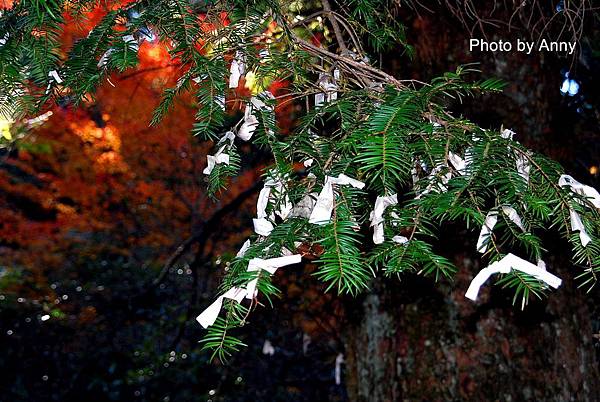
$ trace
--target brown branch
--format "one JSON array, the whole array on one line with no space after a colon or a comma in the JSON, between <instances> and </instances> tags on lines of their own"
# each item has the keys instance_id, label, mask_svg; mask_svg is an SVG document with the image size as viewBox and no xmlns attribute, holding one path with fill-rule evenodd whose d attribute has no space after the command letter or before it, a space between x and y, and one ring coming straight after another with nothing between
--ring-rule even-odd
<instances>
[{"instance_id":1,"label":"brown branch","mask_svg":"<svg viewBox=\"0 0 600 402\"><path fill-rule=\"evenodd\" d=\"M168 350L175 350L175 349L183 337L187 326L191 319L193 310L196 306L199 293L198 290L199 281L198 274L198 269L206 257L205 252L206 242L210 236L221 223L223 218L230 213L237 210L245 200L256 192L260 188L261 182L257 181L254 185L236 196L233 200L222 208L215 212L211 218L207 220L201 229L195 237L195 241L198 241L199 246L191 265L192 275L192 290L185 314L186 318L180 324Z\"/></svg>"},{"instance_id":2,"label":"brown branch","mask_svg":"<svg viewBox=\"0 0 600 402\"><path fill-rule=\"evenodd\" d=\"M187 253L193 244L199 243L203 252L204 245L221 220L230 213L236 211L246 199L255 193L261 185L261 181L257 181L254 185L240 193L230 202L215 212L209 219L204 222L198 231L193 234L179 245L173 253L169 257L163 266L160 273L156 279L152 281L149 290L161 284L167 276L169 271L180 258Z\"/></svg>"},{"instance_id":3,"label":"brown branch","mask_svg":"<svg viewBox=\"0 0 600 402\"><path fill-rule=\"evenodd\" d=\"M172 253L164 264L159 275L152 282L152 287L155 287L162 283L166 277L169 271L179 259L182 256L187 252L194 243L198 240L197 235L192 235L183 242L178 246L174 253Z\"/></svg>"},{"instance_id":4,"label":"brown branch","mask_svg":"<svg viewBox=\"0 0 600 402\"><path fill-rule=\"evenodd\" d=\"M332 26L334 32L342 55L350 54L346 44L340 27L336 18L332 13L331 5L328 0L322 0L323 9L326 13L327 18L330 22Z\"/></svg>"},{"instance_id":5,"label":"brown branch","mask_svg":"<svg viewBox=\"0 0 600 402\"><path fill-rule=\"evenodd\" d=\"M340 62L356 69L357 71L352 71L353 74L357 74L357 72L361 72L369 75L399 88L405 89L407 87L402 82L391 75L381 70L366 64L360 63L349 57L336 54L317 46L297 37L292 37L292 40L298 44L299 46L312 53L320 55Z\"/></svg>"}]
</instances>

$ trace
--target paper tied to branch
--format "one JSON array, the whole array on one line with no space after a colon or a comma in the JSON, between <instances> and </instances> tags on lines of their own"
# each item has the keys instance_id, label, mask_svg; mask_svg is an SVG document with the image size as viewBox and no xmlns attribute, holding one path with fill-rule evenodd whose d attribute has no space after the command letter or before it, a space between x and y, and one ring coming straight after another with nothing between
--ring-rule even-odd
<instances>
[{"instance_id":1,"label":"paper tied to branch","mask_svg":"<svg viewBox=\"0 0 600 402\"><path fill-rule=\"evenodd\" d=\"M237 251L236 257L240 258L244 256L246 252L249 248L251 244L250 239L246 240L238 252Z\"/></svg>"},{"instance_id":2,"label":"paper tied to branch","mask_svg":"<svg viewBox=\"0 0 600 402\"><path fill-rule=\"evenodd\" d=\"M334 205L334 196L333 185L348 185L360 189L364 188L365 184L362 182L349 177L344 174L340 174L338 177L326 176L324 185L318 196L314 207L309 218L310 223L322 225L326 224L330 221Z\"/></svg>"},{"instance_id":3,"label":"paper tied to branch","mask_svg":"<svg viewBox=\"0 0 600 402\"><path fill-rule=\"evenodd\" d=\"M235 56L231 63L230 70L229 88L238 88L240 78L244 75L246 70L245 55L242 51L236 51Z\"/></svg>"},{"instance_id":4,"label":"paper tied to branch","mask_svg":"<svg viewBox=\"0 0 600 402\"><path fill-rule=\"evenodd\" d=\"M235 287L230 289L218 298L196 318L202 327L207 328L214 324L222 308L224 299L231 299L240 304L244 298L252 299L256 297L257 291L256 289L258 278L249 282L245 288ZM278 268L301 262L301 255L297 254L295 255L266 259L254 258L249 261L248 272L265 270L270 274L274 274ZM238 254L239 255L245 247L249 247L249 241L247 241Z\"/></svg>"},{"instance_id":5,"label":"paper tied to branch","mask_svg":"<svg viewBox=\"0 0 600 402\"><path fill-rule=\"evenodd\" d=\"M268 236L274 228L271 222L275 220L275 214L283 220L287 219L293 209L293 205L291 203L284 184L283 180L279 179L268 179L259 193L257 201L257 217L254 221L255 232L263 236ZM267 207L271 198L273 198L278 205L277 210L273 213L267 215Z\"/></svg>"},{"instance_id":6,"label":"paper tied to branch","mask_svg":"<svg viewBox=\"0 0 600 402\"><path fill-rule=\"evenodd\" d=\"M10 35L7 31L3 37L4 38L0 39L0 47L3 47L7 42L10 38Z\"/></svg>"},{"instance_id":7,"label":"paper tied to branch","mask_svg":"<svg viewBox=\"0 0 600 402\"><path fill-rule=\"evenodd\" d=\"M409 241L409 239L407 237L399 235L397 235L392 238L392 241L398 244L404 245L408 243Z\"/></svg>"},{"instance_id":8,"label":"paper tied to branch","mask_svg":"<svg viewBox=\"0 0 600 402\"><path fill-rule=\"evenodd\" d=\"M294 254L280 257L266 259L254 258L250 260L247 270L249 272L256 272L265 271L272 275L280 268L286 266L295 264L301 262L301 254ZM245 297L252 300L257 294L258 277L249 282L246 286L246 293Z\"/></svg>"},{"instance_id":9,"label":"paper tied to branch","mask_svg":"<svg viewBox=\"0 0 600 402\"><path fill-rule=\"evenodd\" d=\"M267 217L266 209L270 198L273 198L278 204L278 208L275 212L275 215L279 216L282 220L286 220L293 208L283 182L282 180L278 180L268 179L259 195L257 203L257 217L262 218ZM270 218L274 219L273 213Z\"/></svg>"},{"instance_id":10,"label":"paper tied to branch","mask_svg":"<svg viewBox=\"0 0 600 402\"><path fill-rule=\"evenodd\" d=\"M214 168L218 164L225 164L229 165L230 161L230 157L229 154L225 153L226 148L230 148L233 143L235 137L232 132L228 132L220 139L219 144L225 142L214 155L207 155L207 167L203 170L203 174L210 175ZM225 143L229 140L229 144Z\"/></svg>"},{"instance_id":11,"label":"paper tied to branch","mask_svg":"<svg viewBox=\"0 0 600 402\"><path fill-rule=\"evenodd\" d=\"M472 281L464 296L474 301L477 299L480 288L488 279L491 275L499 273L507 274L512 270L516 270L532 276L541 281L554 288L558 288L561 284L562 280L549 272L545 269L545 265L541 266L542 264L538 262L539 266L514 255L510 253L500 260L491 264L479 272Z\"/></svg>"},{"instance_id":12,"label":"paper tied to branch","mask_svg":"<svg viewBox=\"0 0 600 402\"><path fill-rule=\"evenodd\" d=\"M315 94L315 107L319 107L326 102L330 102L337 99L337 88L338 90L337 80L339 77L339 70L337 70L337 74L335 70L333 76L326 73L320 73L318 78L317 85L324 91L319 93Z\"/></svg>"},{"instance_id":13,"label":"paper tied to branch","mask_svg":"<svg viewBox=\"0 0 600 402\"><path fill-rule=\"evenodd\" d=\"M252 110L251 106L246 106L245 112L244 121L237 133L237 136L243 140L246 141L250 140L254 132L258 126L258 120L256 116L252 114Z\"/></svg>"},{"instance_id":14,"label":"paper tied to branch","mask_svg":"<svg viewBox=\"0 0 600 402\"><path fill-rule=\"evenodd\" d=\"M135 52L138 52L140 43L139 42L133 35L125 35L124 37L123 35L123 40L128 47L130 49ZM143 43L143 38L142 41Z\"/></svg>"},{"instance_id":15,"label":"paper tied to branch","mask_svg":"<svg viewBox=\"0 0 600 402\"><path fill-rule=\"evenodd\" d=\"M112 53L114 53L115 50L112 48L107 49L100 58L97 64L97 67L100 68L105 68L108 63L109 58Z\"/></svg>"},{"instance_id":16,"label":"paper tied to branch","mask_svg":"<svg viewBox=\"0 0 600 402\"><path fill-rule=\"evenodd\" d=\"M318 197L318 193L314 192L305 195L293 208L290 214L290 217L294 217L309 218L314 208L316 201Z\"/></svg>"},{"instance_id":17,"label":"paper tied to branch","mask_svg":"<svg viewBox=\"0 0 600 402\"><path fill-rule=\"evenodd\" d=\"M477 251L481 253L485 253L488 247L489 241L488 241L492 234L492 232L498 220L498 211L492 210L487 214L483 225L482 226L477 243ZM527 231L526 230L519 215L515 209L509 206L502 206L501 209L502 213L512 222L524 232Z\"/></svg>"},{"instance_id":18,"label":"paper tied to branch","mask_svg":"<svg viewBox=\"0 0 600 402\"><path fill-rule=\"evenodd\" d=\"M449 151L448 155L448 159L460 175L465 175L467 166L468 166L468 162L462 158L458 155L453 153L454 152Z\"/></svg>"},{"instance_id":19,"label":"paper tied to branch","mask_svg":"<svg viewBox=\"0 0 600 402\"><path fill-rule=\"evenodd\" d=\"M510 140L512 141L514 136L516 133L513 131L509 129L503 129L503 131L501 133L501 137L505 139Z\"/></svg>"},{"instance_id":20,"label":"paper tied to branch","mask_svg":"<svg viewBox=\"0 0 600 402\"><path fill-rule=\"evenodd\" d=\"M558 182L559 186L564 187L566 186L571 188L572 191L585 198L596 208L600 209L600 193L594 188L590 186L585 185L579 182L572 177L568 175L561 175Z\"/></svg>"},{"instance_id":21,"label":"paper tied to branch","mask_svg":"<svg viewBox=\"0 0 600 402\"><path fill-rule=\"evenodd\" d=\"M57 84L61 84L63 81L56 70L51 70L49 73L49 77L54 80Z\"/></svg>"},{"instance_id":22,"label":"paper tied to branch","mask_svg":"<svg viewBox=\"0 0 600 402\"><path fill-rule=\"evenodd\" d=\"M518 173L523 179L528 186L529 183L531 166L530 165L529 158L530 152L522 151L518 149L513 149L513 154L515 158L516 169ZM514 141L514 137L515 133L511 130L507 129L503 129L500 135L503 138L510 141Z\"/></svg>"},{"instance_id":23,"label":"paper tied to branch","mask_svg":"<svg viewBox=\"0 0 600 402\"><path fill-rule=\"evenodd\" d=\"M488 241L492 234L493 229L498 221L498 211L490 211L486 216L484 223L481 228L477 243L477 251L484 254L487 250L487 245Z\"/></svg>"},{"instance_id":24,"label":"paper tied to branch","mask_svg":"<svg viewBox=\"0 0 600 402\"><path fill-rule=\"evenodd\" d=\"M275 109L271 103L275 98L271 92L267 90L260 93L256 96L253 96L250 100L252 107L258 110L263 110L272 111Z\"/></svg>"},{"instance_id":25,"label":"paper tied to branch","mask_svg":"<svg viewBox=\"0 0 600 402\"><path fill-rule=\"evenodd\" d=\"M273 112L274 108L263 100L271 100L275 99L271 92L265 91L260 94L251 98L250 103L246 105L243 123L237 133L238 137L245 141L250 140L258 126L258 119L254 113L255 110L267 110Z\"/></svg>"},{"instance_id":26,"label":"paper tied to branch","mask_svg":"<svg viewBox=\"0 0 600 402\"><path fill-rule=\"evenodd\" d=\"M278 207L275 213L278 216L283 220L287 219L293 209L293 206L289 198L288 194L282 181L278 181L277 185L274 187L274 191L277 198Z\"/></svg>"},{"instance_id":27,"label":"paper tied to branch","mask_svg":"<svg viewBox=\"0 0 600 402\"><path fill-rule=\"evenodd\" d=\"M126 35L121 38L130 49L136 53L139 49L139 41L132 35ZM115 49L111 47L104 52L100 58L97 64L97 68L105 68L111 55L115 52ZM141 39L142 43L147 35L146 35L143 35Z\"/></svg>"},{"instance_id":28,"label":"paper tied to branch","mask_svg":"<svg viewBox=\"0 0 600 402\"><path fill-rule=\"evenodd\" d=\"M339 353L336 358L335 361L335 381L336 385L340 385L341 383L341 366L344 362L344 355L341 353Z\"/></svg>"},{"instance_id":29,"label":"paper tied to branch","mask_svg":"<svg viewBox=\"0 0 600 402\"><path fill-rule=\"evenodd\" d=\"M369 225L374 227L373 238L373 242L376 244L381 244L385 241L384 234L384 220L383 215L386 208L390 206L398 204L398 200L397 193L389 196L378 196L375 202L374 208L370 215L371 224Z\"/></svg>"},{"instance_id":30,"label":"paper tied to branch","mask_svg":"<svg viewBox=\"0 0 600 402\"><path fill-rule=\"evenodd\" d=\"M515 209L509 206L502 206L502 211L504 214L512 222L524 232L526 231L526 230L522 222L521 217L520 217Z\"/></svg>"},{"instance_id":31,"label":"paper tied to branch","mask_svg":"<svg viewBox=\"0 0 600 402\"><path fill-rule=\"evenodd\" d=\"M428 176L429 183L426 188L414 198L419 199L423 196L426 195L435 190L436 192L439 191L443 192L447 191L447 185L452 176L451 172L447 169L449 168L443 164L439 164L434 168L432 170ZM441 174L445 169L446 173Z\"/></svg>"},{"instance_id":32,"label":"paper tied to branch","mask_svg":"<svg viewBox=\"0 0 600 402\"><path fill-rule=\"evenodd\" d=\"M562 187L568 187L577 194L583 197L596 208L600 208L600 195L595 188L580 183L569 175L561 175L558 184ZM579 232L579 236L583 247L586 247L591 242L591 238L587 232L580 216L576 211L570 208L570 218L571 230ZM581 204L586 205L580 200L576 200Z\"/></svg>"},{"instance_id":33,"label":"paper tied to branch","mask_svg":"<svg viewBox=\"0 0 600 402\"><path fill-rule=\"evenodd\" d=\"M571 208L570 211L570 223L572 231L578 231L581 243L584 248L591 242L591 238L587 232L579 214Z\"/></svg>"},{"instance_id":34,"label":"paper tied to branch","mask_svg":"<svg viewBox=\"0 0 600 402\"><path fill-rule=\"evenodd\" d=\"M529 162L529 157L530 153L515 149L514 152L516 168L518 173L523 179L528 186L530 179L530 174L531 166Z\"/></svg>"},{"instance_id":35,"label":"paper tied to branch","mask_svg":"<svg viewBox=\"0 0 600 402\"><path fill-rule=\"evenodd\" d=\"M200 324L205 329L214 324L222 308L224 298L234 300L239 303L243 300L246 295L246 289L235 287L233 287L226 292L222 295L217 298L212 304L199 315L198 315L196 319Z\"/></svg>"},{"instance_id":36,"label":"paper tied to branch","mask_svg":"<svg viewBox=\"0 0 600 402\"><path fill-rule=\"evenodd\" d=\"M254 232L262 236L269 236L270 234L274 229L274 227L272 223L266 218L254 218L253 220Z\"/></svg>"}]
</instances>

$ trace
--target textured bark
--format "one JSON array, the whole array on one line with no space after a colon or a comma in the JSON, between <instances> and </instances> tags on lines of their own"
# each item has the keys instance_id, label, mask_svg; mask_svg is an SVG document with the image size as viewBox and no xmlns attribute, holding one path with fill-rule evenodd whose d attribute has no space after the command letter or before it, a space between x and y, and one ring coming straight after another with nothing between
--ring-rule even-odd
<instances>
[{"instance_id":1,"label":"textured bark","mask_svg":"<svg viewBox=\"0 0 600 402\"><path fill-rule=\"evenodd\" d=\"M456 282L447 288L433 285L428 279L415 278L375 287L374 291L356 303L350 311L346 335L347 384L351 400L375 402L394 401L453 401L458 400L481 401L597 401L600 394L598 363L593 344L591 317L584 293L576 290L570 281L546 301L532 303L523 313L512 305L507 293L489 286L484 290L478 303L474 304L464 298L464 292L472 275L464 266Z\"/></svg>"},{"instance_id":2,"label":"textured bark","mask_svg":"<svg viewBox=\"0 0 600 402\"><path fill-rule=\"evenodd\" d=\"M346 353L346 379L351 401L388 401L595 401L600 400L600 380L598 370L597 341L593 334L598 331L596 304L598 289L587 295L572 278L580 272L568 259L546 256L549 268L563 278L565 284L557 291L550 292L546 301L534 301L523 311L512 305L511 293L487 283L476 304L463 297L469 282L480 268L479 257L471 262L468 255L454 256L459 272L453 284L436 284L424 278L402 276L401 281L390 279L378 281L370 293L347 308L349 320L344 330ZM480 60L481 78L500 77L510 84L503 94L481 97L456 109L482 126L498 128L502 124L517 131L519 141L561 162L568 171L592 185L597 185L598 176L590 176L587 170L598 159L597 117L576 112L571 99L560 96L561 69L571 68L573 60L559 58L549 54L489 53L468 53L468 34L460 31L460 25L443 13L434 15L424 13L409 22L409 42L415 44L416 58L406 63L392 54L388 60L396 76L409 77L425 81L459 65ZM442 254L452 256L456 250L472 250L475 246L464 243L476 235L461 235L443 227L445 238L438 246L447 249ZM565 245L553 237L545 244L552 253L561 254ZM599 68L589 63L578 70L589 72L582 77L595 77ZM597 93L591 82L585 82L587 99L597 99ZM517 32L497 32L491 39L514 39Z\"/></svg>"}]
</instances>

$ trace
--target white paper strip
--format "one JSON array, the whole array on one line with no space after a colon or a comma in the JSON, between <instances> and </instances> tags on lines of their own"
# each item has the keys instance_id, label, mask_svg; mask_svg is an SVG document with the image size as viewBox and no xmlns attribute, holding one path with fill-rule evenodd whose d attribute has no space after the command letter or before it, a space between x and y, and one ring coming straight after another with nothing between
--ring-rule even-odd
<instances>
[{"instance_id":1,"label":"white paper strip","mask_svg":"<svg viewBox=\"0 0 600 402\"><path fill-rule=\"evenodd\" d=\"M254 231L258 234L265 237L270 235L274 228L273 224L265 218L260 218L256 219L257 218L253 219Z\"/></svg>"},{"instance_id":2,"label":"white paper strip","mask_svg":"<svg viewBox=\"0 0 600 402\"><path fill-rule=\"evenodd\" d=\"M263 355L267 355L272 356L275 354L275 349L271 343L270 340L266 339L264 342L262 350Z\"/></svg>"},{"instance_id":3,"label":"white paper strip","mask_svg":"<svg viewBox=\"0 0 600 402\"><path fill-rule=\"evenodd\" d=\"M479 272L472 281L464 296L474 301L476 300L481 286L485 283L490 276L497 273L509 273L512 269L520 271L532 276L541 281L554 288L558 288L563 283L561 279L541 268L521 258L509 253L499 261L493 263Z\"/></svg>"},{"instance_id":4,"label":"white paper strip","mask_svg":"<svg viewBox=\"0 0 600 402\"><path fill-rule=\"evenodd\" d=\"M246 240L238 252L237 251L236 257L240 258L244 256L246 252L249 248L251 244L250 239Z\"/></svg>"},{"instance_id":5,"label":"white paper strip","mask_svg":"<svg viewBox=\"0 0 600 402\"><path fill-rule=\"evenodd\" d=\"M235 57L232 62L230 67L230 71L229 88L238 88L239 80L243 74L245 74L246 65L245 64L245 58L243 53L237 50Z\"/></svg>"},{"instance_id":6,"label":"white paper strip","mask_svg":"<svg viewBox=\"0 0 600 402\"><path fill-rule=\"evenodd\" d=\"M253 107L259 110L265 110L272 111L274 110L273 106L264 101L273 101L275 98L273 94L269 91L264 91L257 95L258 96L253 96L250 101Z\"/></svg>"},{"instance_id":7,"label":"white paper strip","mask_svg":"<svg viewBox=\"0 0 600 402\"><path fill-rule=\"evenodd\" d=\"M341 174L337 177L332 177L328 176L329 179L332 184L341 185L350 185L355 188L359 189L363 189L365 185L365 183L350 177L344 174Z\"/></svg>"},{"instance_id":8,"label":"white paper strip","mask_svg":"<svg viewBox=\"0 0 600 402\"><path fill-rule=\"evenodd\" d=\"M138 52L139 48L139 44L137 40L135 39L133 35L125 35L124 37L123 35L123 40L127 45L127 46L135 52Z\"/></svg>"},{"instance_id":9,"label":"white paper strip","mask_svg":"<svg viewBox=\"0 0 600 402\"><path fill-rule=\"evenodd\" d=\"M417 162L415 162L412 169L411 168L411 172L413 187L417 184L418 180L419 182L419 177L417 167Z\"/></svg>"},{"instance_id":10,"label":"white paper strip","mask_svg":"<svg viewBox=\"0 0 600 402\"><path fill-rule=\"evenodd\" d=\"M563 187L566 186L570 187L574 192L580 195L585 198L594 205L595 208L600 208L600 193L594 188L580 183L569 175L561 175L559 179L559 185Z\"/></svg>"},{"instance_id":11,"label":"white paper strip","mask_svg":"<svg viewBox=\"0 0 600 402\"><path fill-rule=\"evenodd\" d=\"M1 40L0 38L0 47L3 47L6 43L10 37L9 33L7 32Z\"/></svg>"},{"instance_id":12,"label":"white paper strip","mask_svg":"<svg viewBox=\"0 0 600 402\"><path fill-rule=\"evenodd\" d=\"M331 217L333 211L334 199L333 184L340 185L349 185L360 189L364 188L365 183L349 177L344 174L341 174L337 177L326 176L324 185L317 199L309 219L310 223L322 225L328 223Z\"/></svg>"},{"instance_id":13,"label":"white paper strip","mask_svg":"<svg viewBox=\"0 0 600 402\"><path fill-rule=\"evenodd\" d=\"M487 250L489 242L487 241L490 237L495 226L498 220L498 211L492 210L487 214L479 235L477 245L477 251L484 254ZM524 232L526 231L521 219L517 212L514 208L507 206L502 206L501 210L506 216L512 222Z\"/></svg>"},{"instance_id":14,"label":"white paper strip","mask_svg":"<svg viewBox=\"0 0 600 402\"><path fill-rule=\"evenodd\" d=\"M248 114L249 106L246 106L246 116L242 125L238 131L237 136L242 140L246 141L250 140L254 132L258 126L258 119L253 114Z\"/></svg>"},{"instance_id":15,"label":"white paper strip","mask_svg":"<svg viewBox=\"0 0 600 402\"><path fill-rule=\"evenodd\" d=\"M334 70L334 77L326 73L320 73L319 78L317 82L318 86L324 91L321 93L317 93L315 96L315 107L319 107L325 102L329 102L333 101L337 99L337 91L338 87L336 81L335 75L339 76L339 69L337 73Z\"/></svg>"},{"instance_id":16,"label":"white paper strip","mask_svg":"<svg viewBox=\"0 0 600 402\"><path fill-rule=\"evenodd\" d=\"M274 213L283 220L287 219L293 209L293 206L286 191L284 183L282 180L269 179L265 183L263 188L260 192L257 202L257 218L266 218L267 216L266 210L270 198L274 193L277 203L278 201L278 208ZM271 214L269 217L274 221L275 216Z\"/></svg>"},{"instance_id":17,"label":"white paper strip","mask_svg":"<svg viewBox=\"0 0 600 402\"><path fill-rule=\"evenodd\" d=\"M460 175L464 175L466 171L467 163L466 161L462 159L459 155L454 154L453 152L449 151L448 158L448 159L458 172Z\"/></svg>"},{"instance_id":18,"label":"white paper strip","mask_svg":"<svg viewBox=\"0 0 600 402\"><path fill-rule=\"evenodd\" d=\"M221 110L225 111L226 107L226 101L225 96L224 94L220 94L215 97L215 103L219 106Z\"/></svg>"},{"instance_id":19,"label":"white paper strip","mask_svg":"<svg viewBox=\"0 0 600 402\"><path fill-rule=\"evenodd\" d=\"M586 247L590 243L591 239L587 232L579 214L575 210L570 209L570 217L571 229L574 231L579 231L579 236L583 247Z\"/></svg>"},{"instance_id":20,"label":"white paper strip","mask_svg":"<svg viewBox=\"0 0 600 402\"><path fill-rule=\"evenodd\" d=\"M234 300L239 303L242 301L246 294L246 290L241 288L234 287L230 289L222 295L217 298L212 304L199 315L196 319L202 327L207 328L214 324L219 314L222 307L223 301L226 298Z\"/></svg>"},{"instance_id":21,"label":"white paper strip","mask_svg":"<svg viewBox=\"0 0 600 402\"><path fill-rule=\"evenodd\" d=\"M407 237L399 235L397 235L392 238L393 243L394 242L400 244L406 244L410 241L409 240Z\"/></svg>"},{"instance_id":22,"label":"white paper strip","mask_svg":"<svg viewBox=\"0 0 600 402\"><path fill-rule=\"evenodd\" d=\"M290 214L291 217L296 217L309 218L313 210L317 200L318 194L313 192L304 196L294 207Z\"/></svg>"},{"instance_id":23,"label":"white paper strip","mask_svg":"<svg viewBox=\"0 0 600 402\"><path fill-rule=\"evenodd\" d=\"M273 182L270 180L268 180L263 187L259 193L257 201L257 218L261 219L267 217L266 209L268 205L268 202L271 191L272 185L269 184Z\"/></svg>"},{"instance_id":24,"label":"white paper strip","mask_svg":"<svg viewBox=\"0 0 600 402\"><path fill-rule=\"evenodd\" d=\"M204 174L209 175L217 164L225 164L229 165L230 161L229 155L224 152L227 147L232 145L235 137L232 132L228 131L223 136L218 143L219 144L229 141L229 144L225 144L219 149L215 155L207 155L207 167L203 171Z\"/></svg>"},{"instance_id":25,"label":"white paper strip","mask_svg":"<svg viewBox=\"0 0 600 402\"><path fill-rule=\"evenodd\" d=\"M254 113L254 110L267 110L273 112L274 108L266 103L265 100L271 100L275 99L271 92L267 91L264 91L257 96L251 98L250 104L246 105L244 117L244 121L237 134L238 137L245 141L250 140L258 126L258 119Z\"/></svg>"},{"instance_id":26,"label":"white paper strip","mask_svg":"<svg viewBox=\"0 0 600 402\"><path fill-rule=\"evenodd\" d=\"M216 164L230 164L230 159L229 154L223 153L226 147L226 144L219 149L215 155L207 155L207 167L203 170L203 174L210 175Z\"/></svg>"},{"instance_id":27,"label":"white paper strip","mask_svg":"<svg viewBox=\"0 0 600 402\"><path fill-rule=\"evenodd\" d=\"M414 198L419 199L423 196L431 192L435 189L443 192L447 191L447 184L452 177L452 175L449 171L442 175L438 175L442 170L447 169L447 166L440 164L433 169L428 176L429 183L425 189L419 194Z\"/></svg>"},{"instance_id":28,"label":"white paper strip","mask_svg":"<svg viewBox=\"0 0 600 402\"><path fill-rule=\"evenodd\" d=\"M509 219L511 221L517 226L524 232L526 231L521 219L517 212L514 208L507 206L503 206L502 211Z\"/></svg>"},{"instance_id":29,"label":"white paper strip","mask_svg":"<svg viewBox=\"0 0 600 402\"><path fill-rule=\"evenodd\" d=\"M334 202L334 197L333 188L331 183L327 177L325 183L321 191L318 196L314 207L309 218L309 222L315 224L326 224L330 219L332 214Z\"/></svg>"},{"instance_id":30,"label":"white paper strip","mask_svg":"<svg viewBox=\"0 0 600 402\"><path fill-rule=\"evenodd\" d=\"M224 142L226 141L230 141L230 144L234 144L233 143L235 139L235 134L231 131L227 131L219 140L218 142L219 144Z\"/></svg>"},{"instance_id":31,"label":"white paper strip","mask_svg":"<svg viewBox=\"0 0 600 402\"><path fill-rule=\"evenodd\" d=\"M516 159L516 163L517 171L519 174L527 184L529 183L530 173L531 166L530 165L526 155L519 151L516 151L515 155Z\"/></svg>"},{"instance_id":32,"label":"white paper strip","mask_svg":"<svg viewBox=\"0 0 600 402\"><path fill-rule=\"evenodd\" d=\"M295 254L286 256L268 259L254 258L250 260L247 270L249 272L259 272L262 270L267 271L270 275L274 274L277 270L279 268L301 262L301 254ZM257 293L256 287L258 282L258 278L249 281L246 287L246 298L253 299Z\"/></svg>"},{"instance_id":33,"label":"white paper strip","mask_svg":"<svg viewBox=\"0 0 600 402\"><path fill-rule=\"evenodd\" d=\"M487 251L487 247L488 241L492 234L493 229L498 221L498 215L497 211L490 211L486 216L484 223L481 228L477 243L477 251L481 253L485 253Z\"/></svg>"},{"instance_id":34,"label":"white paper strip","mask_svg":"<svg viewBox=\"0 0 600 402\"><path fill-rule=\"evenodd\" d=\"M105 51L99 60L100 61L96 64L98 68L102 68L106 66L108 62L108 60L110 56L114 51L114 49L112 48L110 48L106 51Z\"/></svg>"},{"instance_id":35,"label":"white paper strip","mask_svg":"<svg viewBox=\"0 0 600 402\"><path fill-rule=\"evenodd\" d=\"M274 189L275 196L277 197L278 208L274 213L282 219L282 220L286 220L292 211L293 209L293 205L290 200L288 195L284 184L282 181L278 181Z\"/></svg>"},{"instance_id":36,"label":"white paper strip","mask_svg":"<svg viewBox=\"0 0 600 402\"><path fill-rule=\"evenodd\" d=\"M61 84L63 81L61 77L59 75L56 70L53 70L49 72L49 77L51 77L57 84Z\"/></svg>"},{"instance_id":37,"label":"white paper strip","mask_svg":"<svg viewBox=\"0 0 600 402\"><path fill-rule=\"evenodd\" d=\"M511 130L507 129L504 129L501 133L501 137L505 139L512 140L515 134L516 133Z\"/></svg>"},{"instance_id":38,"label":"white paper strip","mask_svg":"<svg viewBox=\"0 0 600 402\"><path fill-rule=\"evenodd\" d=\"M293 205L291 203L286 193L284 197L283 201L280 201L279 209L275 211L276 216L277 215L283 220L287 219L293 209Z\"/></svg>"},{"instance_id":39,"label":"white paper strip","mask_svg":"<svg viewBox=\"0 0 600 402\"><path fill-rule=\"evenodd\" d=\"M375 203L374 209L370 215L371 226L374 226L373 241L376 244L382 244L384 241L384 220L383 216L384 212L387 207L392 205L396 205L398 202L397 193L389 196L378 196Z\"/></svg>"},{"instance_id":40,"label":"white paper strip","mask_svg":"<svg viewBox=\"0 0 600 402\"><path fill-rule=\"evenodd\" d=\"M317 108L324 104L325 100L325 94L323 93L319 93L315 94L315 108Z\"/></svg>"},{"instance_id":41,"label":"white paper strip","mask_svg":"<svg viewBox=\"0 0 600 402\"><path fill-rule=\"evenodd\" d=\"M336 385L340 385L341 383L341 366L344 362L344 355L341 353L339 353L336 358L335 363L335 381Z\"/></svg>"}]
</instances>

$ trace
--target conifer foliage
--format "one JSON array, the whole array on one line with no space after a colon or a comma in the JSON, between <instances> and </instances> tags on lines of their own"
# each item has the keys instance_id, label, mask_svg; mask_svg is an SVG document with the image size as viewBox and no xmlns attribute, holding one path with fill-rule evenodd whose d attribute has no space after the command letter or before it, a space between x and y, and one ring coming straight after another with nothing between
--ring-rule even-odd
<instances>
[{"instance_id":1,"label":"conifer foliage","mask_svg":"<svg viewBox=\"0 0 600 402\"><path fill-rule=\"evenodd\" d=\"M394 276L409 272L450 279L457 270L447 258L435 252L435 245L449 223L460 223L473 233L473 252L480 252L483 270L477 275L467 296L476 299L478 288L492 275L524 305L530 296L541 296L550 287L560 286L560 280L546 270L543 259L546 252L539 235L548 230L559 232L573 247L574 274L587 289L595 284L600 267L600 194L565 174L560 166L542 155L530 151L514 140L512 130L485 130L463 118L453 116L444 108L448 100L502 90L502 83L494 79L474 82L465 77L473 70L463 67L427 83L399 80L376 66L379 54L392 48L412 52L386 2L372 0L330 1L230 0L215 1L177 0L107 1L110 9L87 35L66 50L56 40L66 19L76 20L98 5L99 1L36 0L15 2L0 17L0 111L7 120L38 113L55 103L76 105L93 97L95 88L112 74L136 67L138 47L147 40L168 48L172 61L180 66L176 85L166 90L151 123L158 125L182 93L194 92L198 108L192 134L214 143L214 153L207 156L208 191L213 198L225 191L242 166L238 145L249 142L272 155L272 166L266 169L253 223L256 233L230 261L218 297L197 319L208 331L202 342L222 359L243 345L229 330L244 325L255 305L279 294L271 276L278 269L310 258L318 265L315 275L332 290L354 295L366 289L374 275ZM289 103L296 105L293 127L282 127L276 108ZM276 98L270 90L274 84L286 82Z\"/></svg>"}]
</instances>

